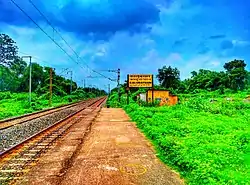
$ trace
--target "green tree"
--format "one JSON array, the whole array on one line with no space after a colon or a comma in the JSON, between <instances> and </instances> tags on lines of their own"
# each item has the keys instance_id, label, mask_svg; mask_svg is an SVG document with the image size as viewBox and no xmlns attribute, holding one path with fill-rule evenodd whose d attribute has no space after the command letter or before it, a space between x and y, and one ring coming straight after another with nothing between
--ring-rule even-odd
<instances>
[{"instance_id":1,"label":"green tree","mask_svg":"<svg viewBox=\"0 0 250 185\"><path fill-rule=\"evenodd\" d=\"M219 72L201 69L198 72L194 71L191 72L192 75L191 78L182 81L181 86L181 92L185 91L186 92L195 92L199 89L211 91L212 91L220 89L222 93L223 92L222 88L225 88L228 83L228 81L227 74L224 72ZM186 88L186 91L183 89Z\"/></svg>"},{"instance_id":2,"label":"green tree","mask_svg":"<svg viewBox=\"0 0 250 185\"><path fill-rule=\"evenodd\" d=\"M13 89L13 83L11 83L13 80L13 75L9 69L9 68L0 65L0 91L8 91Z\"/></svg>"},{"instance_id":3,"label":"green tree","mask_svg":"<svg viewBox=\"0 0 250 185\"><path fill-rule=\"evenodd\" d=\"M180 73L178 69L176 68L172 68L170 65L169 67L163 66L163 68L159 69L158 68L158 72L157 77L162 87L163 86L165 88L170 88L177 89L179 87L180 81Z\"/></svg>"},{"instance_id":4,"label":"green tree","mask_svg":"<svg viewBox=\"0 0 250 185\"><path fill-rule=\"evenodd\" d=\"M250 88L250 72L248 72L247 75L247 87Z\"/></svg>"},{"instance_id":5,"label":"green tree","mask_svg":"<svg viewBox=\"0 0 250 185\"><path fill-rule=\"evenodd\" d=\"M245 60L236 60L236 59L230 62L226 63L225 62L224 68L226 69L226 73L228 74L230 86L233 90L240 90L244 89L246 81L247 81L247 71L245 70L246 64L244 61Z\"/></svg>"},{"instance_id":6,"label":"green tree","mask_svg":"<svg viewBox=\"0 0 250 185\"><path fill-rule=\"evenodd\" d=\"M34 91L38 88L39 84L41 84L44 80L44 74L43 67L36 63L32 63L32 80L31 87L32 91ZM21 80L20 85L18 91L23 92L27 92L29 89L29 65L25 70L22 77L21 76L20 82Z\"/></svg>"},{"instance_id":7,"label":"green tree","mask_svg":"<svg viewBox=\"0 0 250 185\"><path fill-rule=\"evenodd\" d=\"M10 67L10 70L18 77L22 76L24 72L27 67L27 63L20 58L18 56L13 62Z\"/></svg>"},{"instance_id":8,"label":"green tree","mask_svg":"<svg viewBox=\"0 0 250 185\"><path fill-rule=\"evenodd\" d=\"M195 71L192 71L191 74L192 74L192 78L198 75L199 74Z\"/></svg>"},{"instance_id":9,"label":"green tree","mask_svg":"<svg viewBox=\"0 0 250 185\"><path fill-rule=\"evenodd\" d=\"M7 91L16 92L19 87L20 83L20 76L22 76L21 73L18 73L17 75L18 69L17 71L2 65L0 65L0 91Z\"/></svg>"},{"instance_id":10,"label":"green tree","mask_svg":"<svg viewBox=\"0 0 250 185\"><path fill-rule=\"evenodd\" d=\"M15 41L8 36L9 35L4 34L0 34L0 65L9 66L10 66L14 63L13 62L17 57L18 51L18 47L16 45Z\"/></svg>"}]
</instances>

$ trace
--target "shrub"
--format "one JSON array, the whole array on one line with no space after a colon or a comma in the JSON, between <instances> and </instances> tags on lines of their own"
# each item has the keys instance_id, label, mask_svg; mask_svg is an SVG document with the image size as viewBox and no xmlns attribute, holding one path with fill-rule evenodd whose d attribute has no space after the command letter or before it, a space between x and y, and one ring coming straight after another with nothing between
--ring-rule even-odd
<instances>
[{"instance_id":1,"label":"shrub","mask_svg":"<svg viewBox=\"0 0 250 185\"><path fill-rule=\"evenodd\" d=\"M218 98L218 101L211 103L208 98L201 98L202 94L193 98L189 96L189 100L178 105L170 107L165 106L161 107L141 107L135 103L123 107L126 111L136 123L138 127L144 132L147 137L151 139L157 150L161 159L173 168L179 171L182 176L185 177L187 183L196 185L205 184L240 184L244 185L250 182L249 170L250 164L250 130L249 126L250 118L250 105L239 101L229 102Z\"/></svg>"}]
</instances>

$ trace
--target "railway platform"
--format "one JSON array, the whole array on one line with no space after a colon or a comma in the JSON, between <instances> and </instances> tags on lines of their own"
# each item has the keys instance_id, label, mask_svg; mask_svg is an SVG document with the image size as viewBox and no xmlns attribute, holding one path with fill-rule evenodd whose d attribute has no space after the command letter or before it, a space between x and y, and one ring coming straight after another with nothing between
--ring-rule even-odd
<instances>
[{"instance_id":1,"label":"railway platform","mask_svg":"<svg viewBox=\"0 0 250 185\"><path fill-rule=\"evenodd\" d=\"M56 143L55 146L39 159L38 163L30 170L18 184L35 184L52 185L56 184L65 185L154 185L175 185L184 184L179 175L166 166L158 159L152 146L142 133L136 128L135 123L131 122L130 119L122 109L104 108L93 111L86 111L81 120L72 127L65 136Z\"/></svg>"}]
</instances>

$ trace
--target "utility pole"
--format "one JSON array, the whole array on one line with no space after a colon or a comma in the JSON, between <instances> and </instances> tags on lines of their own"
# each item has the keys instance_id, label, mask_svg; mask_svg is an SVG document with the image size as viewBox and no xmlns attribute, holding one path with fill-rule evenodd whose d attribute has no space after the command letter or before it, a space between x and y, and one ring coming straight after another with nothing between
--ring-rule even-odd
<instances>
[{"instance_id":1,"label":"utility pole","mask_svg":"<svg viewBox=\"0 0 250 185\"><path fill-rule=\"evenodd\" d=\"M68 71L67 74L70 73L71 75L70 80L71 78L70 85L70 95L72 92L72 79L73 71Z\"/></svg>"},{"instance_id":2,"label":"utility pole","mask_svg":"<svg viewBox=\"0 0 250 185\"><path fill-rule=\"evenodd\" d=\"M117 69L119 70L100 70L102 71L113 72L117 73L118 77L117 76L117 82L118 94L118 100L120 103L120 68ZM115 81L116 81L116 80L114 80L110 79L110 80Z\"/></svg>"},{"instance_id":3,"label":"utility pole","mask_svg":"<svg viewBox=\"0 0 250 185\"><path fill-rule=\"evenodd\" d=\"M49 103L50 108L52 104L52 68L50 68L50 83L49 90L50 92Z\"/></svg>"},{"instance_id":4,"label":"utility pole","mask_svg":"<svg viewBox=\"0 0 250 185\"><path fill-rule=\"evenodd\" d=\"M118 72L117 70L118 76L117 80L118 86L118 102L120 102L120 68L118 68Z\"/></svg>"},{"instance_id":5,"label":"utility pole","mask_svg":"<svg viewBox=\"0 0 250 185\"><path fill-rule=\"evenodd\" d=\"M31 90L32 92L31 87L32 73L32 67L31 58L33 57L29 56L30 60L30 65L29 78L29 101L31 104Z\"/></svg>"},{"instance_id":6,"label":"utility pole","mask_svg":"<svg viewBox=\"0 0 250 185\"><path fill-rule=\"evenodd\" d=\"M72 75L73 71L71 71L71 76L70 89L70 95L72 92L72 77L73 73Z\"/></svg>"},{"instance_id":7,"label":"utility pole","mask_svg":"<svg viewBox=\"0 0 250 185\"><path fill-rule=\"evenodd\" d=\"M98 88L96 85L93 85L95 94L97 97L99 93Z\"/></svg>"},{"instance_id":8,"label":"utility pole","mask_svg":"<svg viewBox=\"0 0 250 185\"><path fill-rule=\"evenodd\" d=\"M31 87L32 73L32 66L31 59L32 61L32 56L24 56L20 57L23 59L24 58L29 58L30 59L29 62L30 67L29 70L30 68L29 73L29 102L31 105L31 91L32 93Z\"/></svg>"},{"instance_id":9,"label":"utility pole","mask_svg":"<svg viewBox=\"0 0 250 185\"><path fill-rule=\"evenodd\" d=\"M84 78L84 89L86 86L86 80Z\"/></svg>"},{"instance_id":10,"label":"utility pole","mask_svg":"<svg viewBox=\"0 0 250 185\"><path fill-rule=\"evenodd\" d=\"M108 93L110 96L111 91L110 93L110 84L108 84Z\"/></svg>"}]
</instances>

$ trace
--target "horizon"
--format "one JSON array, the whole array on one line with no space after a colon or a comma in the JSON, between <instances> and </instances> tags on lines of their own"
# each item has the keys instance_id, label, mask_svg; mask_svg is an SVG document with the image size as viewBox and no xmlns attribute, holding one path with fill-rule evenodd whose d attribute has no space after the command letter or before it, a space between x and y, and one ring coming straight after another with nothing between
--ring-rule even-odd
<instances>
[{"instance_id":1,"label":"horizon","mask_svg":"<svg viewBox=\"0 0 250 185\"><path fill-rule=\"evenodd\" d=\"M249 71L250 47L250 14L246 7L250 2L242 0L241 3L232 0L210 1L206 0L202 2L195 0L157 0L153 1L145 0L128 0L124 1L120 0L106 1L73 0L64 1L56 0L52 2L39 0L31 1L44 15L71 47L67 45L32 5L29 0L25 1L18 0L14 1L19 6L50 36L70 55L68 56L54 43L10 1L0 0L0 32L8 35L16 42L20 52L20 57L24 53L34 56L33 61L43 66L54 67L59 74L62 68L69 68L74 71L73 79L81 87L81 81L88 76L98 76L92 70L99 71L106 76L114 78L115 74L102 71L121 68L121 80L123 84L127 74L157 74L157 69L167 66L177 67L180 71L182 80L191 76L191 71L197 71L203 69L222 71L225 63L235 59L245 60ZM100 88L104 89L104 85L111 82L111 87L115 87L117 83L113 83L106 79L88 79L88 84L99 84ZM78 66L72 61L69 56L82 65ZM73 50L83 59L78 59ZM86 12L81 14L78 12Z\"/></svg>"}]
</instances>

